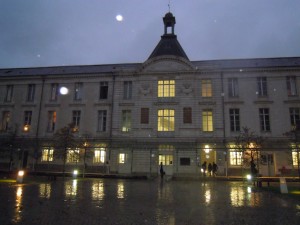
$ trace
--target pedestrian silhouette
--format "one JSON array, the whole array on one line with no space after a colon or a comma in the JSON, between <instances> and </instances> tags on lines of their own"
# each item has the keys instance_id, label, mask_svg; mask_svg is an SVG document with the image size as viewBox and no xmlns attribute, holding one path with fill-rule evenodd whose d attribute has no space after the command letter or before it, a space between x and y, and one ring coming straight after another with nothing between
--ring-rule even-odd
<instances>
[{"instance_id":1,"label":"pedestrian silhouette","mask_svg":"<svg viewBox=\"0 0 300 225\"><path fill-rule=\"evenodd\" d=\"M201 167L202 168L203 176L205 176L206 175L207 163L205 160Z\"/></svg>"},{"instance_id":2,"label":"pedestrian silhouette","mask_svg":"<svg viewBox=\"0 0 300 225\"><path fill-rule=\"evenodd\" d=\"M213 176L217 176L216 175L218 168L217 164L214 162L213 161L212 170Z\"/></svg>"},{"instance_id":3,"label":"pedestrian silhouette","mask_svg":"<svg viewBox=\"0 0 300 225\"><path fill-rule=\"evenodd\" d=\"M160 174L162 179L165 174L164 170L163 169L163 165L161 161L160 166Z\"/></svg>"},{"instance_id":4,"label":"pedestrian silhouette","mask_svg":"<svg viewBox=\"0 0 300 225\"><path fill-rule=\"evenodd\" d=\"M210 177L212 174L213 167L211 163L209 163L208 166L208 173Z\"/></svg>"}]
</instances>

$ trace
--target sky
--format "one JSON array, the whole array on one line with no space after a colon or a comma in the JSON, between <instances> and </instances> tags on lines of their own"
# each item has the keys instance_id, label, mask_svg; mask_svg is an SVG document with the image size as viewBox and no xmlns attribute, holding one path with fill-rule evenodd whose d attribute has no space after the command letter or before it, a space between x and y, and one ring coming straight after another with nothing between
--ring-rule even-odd
<instances>
[{"instance_id":1,"label":"sky","mask_svg":"<svg viewBox=\"0 0 300 225\"><path fill-rule=\"evenodd\" d=\"M0 0L0 68L17 68L36 67L130 63L141 63L145 62L158 43L164 31L164 27L162 18L169 10L169 0ZM175 33L181 45L191 61L226 59L293 57L300 56L300 0L170 0L170 10L176 18ZM122 22L116 19L117 14L123 16Z\"/></svg>"}]
</instances>

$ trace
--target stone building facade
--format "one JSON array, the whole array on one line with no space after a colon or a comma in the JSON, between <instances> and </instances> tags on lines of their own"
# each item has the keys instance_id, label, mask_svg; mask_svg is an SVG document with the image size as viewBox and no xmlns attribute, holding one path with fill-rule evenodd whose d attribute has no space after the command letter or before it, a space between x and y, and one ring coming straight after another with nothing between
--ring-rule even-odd
<instances>
[{"instance_id":1,"label":"stone building facade","mask_svg":"<svg viewBox=\"0 0 300 225\"><path fill-rule=\"evenodd\" d=\"M55 143L54 133L72 123L72 134L76 140L80 140L81 145L67 146L66 161L66 172L75 169L89 173L111 173L141 175L156 175L159 171L159 165L162 163L167 174L177 176L202 175L201 166L204 162L211 163L215 162L218 166L218 175L241 175L250 168L245 157L247 151L253 151L253 157L260 174L264 176L277 176L281 174L297 176L298 163L299 159L297 125L300 119L300 103L299 90L300 58L274 58L198 61L190 61L178 41L174 31L176 21L172 13L167 13L163 19L165 29L160 41L145 63L33 68L0 69L0 130L1 151L0 166L2 170L13 170L21 167L37 171L61 171L63 162ZM236 141L242 139L245 144L244 128L249 128L251 139L246 147ZM283 134L290 131L293 136L289 137Z\"/></svg>"}]
</instances>

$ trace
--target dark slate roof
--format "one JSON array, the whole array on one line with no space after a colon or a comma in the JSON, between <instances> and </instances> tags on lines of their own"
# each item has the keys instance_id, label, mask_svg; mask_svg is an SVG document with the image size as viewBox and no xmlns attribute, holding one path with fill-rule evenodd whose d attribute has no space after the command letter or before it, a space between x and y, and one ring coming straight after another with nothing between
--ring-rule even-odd
<instances>
[{"instance_id":1,"label":"dark slate roof","mask_svg":"<svg viewBox=\"0 0 300 225\"><path fill-rule=\"evenodd\" d=\"M95 65L89 65L69 66L47 67L25 68L0 69L0 77L3 76L14 76L37 75L64 75L71 74L69 75L78 74L86 74L107 73L111 73L115 71L135 71L142 64L140 63L134 63L130 64L128 63L126 64L117 64Z\"/></svg>"},{"instance_id":2,"label":"dark slate roof","mask_svg":"<svg viewBox=\"0 0 300 225\"><path fill-rule=\"evenodd\" d=\"M243 59L236 59L220 60L198 61L193 61L192 64L199 69L204 69L202 70L209 69L221 69L219 70L226 69L245 69L250 68L248 69L261 68L292 67L300 67L300 57L285 57L281 58L265 58Z\"/></svg>"},{"instance_id":3,"label":"dark slate roof","mask_svg":"<svg viewBox=\"0 0 300 225\"><path fill-rule=\"evenodd\" d=\"M96 65L67 66L51 67L24 68L0 69L0 77L19 76L25 76L62 75L87 74L95 74L121 72L131 72L133 73L140 69L143 63L134 63L130 64L118 64ZM300 57L286 57L284 58L267 58L245 59L214 60L202 61L193 61L191 62L195 67L201 71L210 70L242 69L277 68L283 68L300 67Z\"/></svg>"},{"instance_id":4,"label":"dark slate roof","mask_svg":"<svg viewBox=\"0 0 300 225\"><path fill-rule=\"evenodd\" d=\"M148 59L150 59L159 56L170 55L182 57L188 60L189 60L187 56L177 39L177 36L173 34L166 34L162 36L161 35L161 39L154 50L151 54Z\"/></svg>"}]
</instances>

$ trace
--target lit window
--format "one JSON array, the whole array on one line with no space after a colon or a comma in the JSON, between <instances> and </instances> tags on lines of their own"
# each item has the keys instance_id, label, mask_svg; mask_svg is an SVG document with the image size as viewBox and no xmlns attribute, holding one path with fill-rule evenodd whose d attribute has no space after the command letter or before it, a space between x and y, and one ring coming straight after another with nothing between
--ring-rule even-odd
<instances>
[{"instance_id":1,"label":"lit window","mask_svg":"<svg viewBox=\"0 0 300 225\"><path fill-rule=\"evenodd\" d=\"M159 155L159 164L160 166L162 162L162 165L173 165L173 155Z\"/></svg>"},{"instance_id":2,"label":"lit window","mask_svg":"<svg viewBox=\"0 0 300 225\"><path fill-rule=\"evenodd\" d=\"M158 82L158 97L175 97L175 80L161 80L159 81Z\"/></svg>"},{"instance_id":3,"label":"lit window","mask_svg":"<svg viewBox=\"0 0 300 225\"><path fill-rule=\"evenodd\" d=\"M286 78L287 84L287 88L288 96L295 96L297 95L297 91L296 78L295 76L289 76Z\"/></svg>"},{"instance_id":4,"label":"lit window","mask_svg":"<svg viewBox=\"0 0 300 225\"><path fill-rule=\"evenodd\" d=\"M105 148L97 148L94 150L94 154L93 163L105 163L105 157L106 153Z\"/></svg>"},{"instance_id":5,"label":"lit window","mask_svg":"<svg viewBox=\"0 0 300 225\"><path fill-rule=\"evenodd\" d=\"M295 150L292 151L292 156L293 166L298 166L298 165L300 161L300 152Z\"/></svg>"},{"instance_id":6,"label":"lit window","mask_svg":"<svg viewBox=\"0 0 300 225\"><path fill-rule=\"evenodd\" d=\"M202 80L201 87L202 93L202 97L212 97L212 83L210 79L206 79L208 80Z\"/></svg>"},{"instance_id":7,"label":"lit window","mask_svg":"<svg viewBox=\"0 0 300 225\"><path fill-rule=\"evenodd\" d=\"M265 77L258 77L257 80L257 90L258 96L263 97L263 96L267 96L268 95L267 90L267 78Z\"/></svg>"},{"instance_id":8,"label":"lit window","mask_svg":"<svg viewBox=\"0 0 300 225\"><path fill-rule=\"evenodd\" d=\"M54 149L52 148L43 148L42 152L42 156L41 161L46 162L48 162L53 161L53 157Z\"/></svg>"},{"instance_id":9,"label":"lit window","mask_svg":"<svg viewBox=\"0 0 300 225\"><path fill-rule=\"evenodd\" d=\"M131 99L132 97L132 81L124 81L124 89L123 98L126 99Z\"/></svg>"},{"instance_id":10,"label":"lit window","mask_svg":"<svg viewBox=\"0 0 300 225\"><path fill-rule=\"evenodd\" d=\"M69 163L78 163L79 161L80 156L80 152L79 148L74 148L76 149L68 149L67 151L67 155L66 162Z\"/></svg>"},{"instance_id":11,"label":"lit window","mask_svg":"<svg viewBox=\"0 0 300 225\"><path fill-rule=\"evenodd\" d=\"M122 132L129 132L131 129L131 111L129 110L123 110L122 113Z\"/></svg>"},{"instance_id":12,"label":"lit window","mask_svg":"<svg viewBox=\"0 0 300 225\"><path fill-rule=\"evenodd\" d=\"M56 112L54 111L48 111L48 121L47 128L47 132L54 132L56 123Z\"/></svg>"},{"instance_id":13,"label":"lit window","mask_svg":"<svg viewBox=\"0 0 300 225\"><path fill-rule=\"evenodd\" d=\"M119 156L119 164L124 164L126 161L126 154L124 153L120 153Z\"/></svg>"},{"instance_id":14,"label":"lit window","mask_svg":"<svg viewBox=\"0 0 300 225\"><path fill-rule=\"evenodd\" d=\"M231 145L230 148L229 156L230 158L230 165L234 166L238 166L242 165L242 152L237 150L236 150L234 145Z\"/></svg>"},{"instance_id":15,"label":"lit window","mask_svg":"<svg viewBox=\"0 0 300 225\"><path fill-rule=\"evenodd\" d=\"M158 131L174 131L175 129L175 110L165 109L161 109L163 110L158 110Z\"/></svg>"},{"instance_id":16,"label":"lit window","mask_svg":"<svg viewBox=\"0 0 300 225\"><path fill-rule=\"evenodd\" d=\"M203 110L202 113L202 130L206 132L210 132L213 131L213 115L212 110Z\"/></svg>"}]
</instances>

